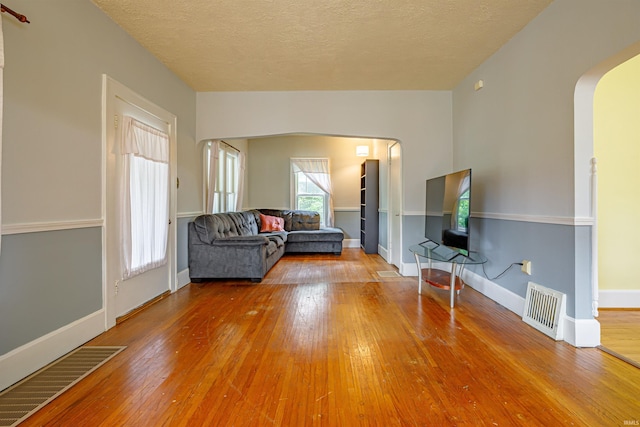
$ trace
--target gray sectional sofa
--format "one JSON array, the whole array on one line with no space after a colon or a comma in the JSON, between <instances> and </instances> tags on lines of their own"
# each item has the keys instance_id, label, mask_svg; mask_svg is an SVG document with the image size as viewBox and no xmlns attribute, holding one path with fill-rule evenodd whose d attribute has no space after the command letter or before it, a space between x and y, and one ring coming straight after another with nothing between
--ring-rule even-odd
<instances>
[{"instance_id":1,"label":"gray sectional sofa","mask_svg":"<svg viewBox=\"0 0 640 427\"><path fill-rule=\"evenodd\" d=\"M261 209L238 212L200 215L188 224L188 254L189 274L192 282L200 282L210 279L220 279L243 278L259 282L285 253L326 253L341 254L344 234L339 228L320 228L320 218L317 212L290 210ZM262 226L260 214L282 218L283 231L260 232Z\"/></svg>"}]
</instances>

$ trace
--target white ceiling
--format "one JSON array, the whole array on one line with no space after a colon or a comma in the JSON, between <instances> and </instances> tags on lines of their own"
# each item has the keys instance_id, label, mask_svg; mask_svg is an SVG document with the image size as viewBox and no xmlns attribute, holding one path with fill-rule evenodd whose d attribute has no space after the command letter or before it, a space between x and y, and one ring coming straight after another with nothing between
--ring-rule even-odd
<instances>
[{"instance_id":1,"label":"white ceiling","mask_svg":"<svg viewBox=\"0 0 640 427\"><path fill-rule=\"evenodd\" d=\"M551 0L228 0L92 0L97 6L192 88L196 91L279 91L302 90L449 90L502 46L553 1Z\"/></svg>"}]
</instances>

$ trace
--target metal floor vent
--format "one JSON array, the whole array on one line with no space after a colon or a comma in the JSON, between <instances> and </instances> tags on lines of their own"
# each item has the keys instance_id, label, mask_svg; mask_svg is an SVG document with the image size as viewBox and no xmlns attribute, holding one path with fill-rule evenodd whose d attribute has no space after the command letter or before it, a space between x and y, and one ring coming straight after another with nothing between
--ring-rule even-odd
<instances>
[{"instance_id":1,"label":"metal floor vent","mask_svg":"<svg viewBox=\"0 0 640 427\"><path fill-rule=\"evenodd\" d=\"M377 271L377 274L381 277L387 278L396 277L401 277L401 276L398 272L394 271Z\"/></svg>"},{"instance_id":2,"label":"metal floor vent","mask_svg":"<svg viewBox=\"0 0 640 427\"><path fill-rule=\"evenodd\" d=\"M85 346L79 348L55 361L35 373L3 391L0 395L0 427L10 427L15 426L44 406L126 348L125 346L112 346L108 347L96 346Z\"/></svg>"},{"instance_id":3,"label":"metal floor vent","mask_svg":"<svg viewBox=\"0 0 640 427\"><path fill-rule=\"evenodd\" d=\"M566 295L562 293L531 282L528 284L523 317L523 321L556 340L563 340L563 326L566 309Z\"/></svg>"}]
</instances>

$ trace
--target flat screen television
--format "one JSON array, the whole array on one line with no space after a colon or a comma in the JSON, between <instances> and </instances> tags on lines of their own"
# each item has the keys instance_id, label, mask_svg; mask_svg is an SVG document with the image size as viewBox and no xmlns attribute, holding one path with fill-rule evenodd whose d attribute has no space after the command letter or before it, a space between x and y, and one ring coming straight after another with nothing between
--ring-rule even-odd
<instances>
[{"instance_id":1,"label":"flat screen television","mask_svg":"<svg viewBox=\"0 0 640 427\"><path fill-rule=\"evenodd\" d=\"M451 259L460 254L468 257L469 251L469 226L471 191L471 169L467 169L445 175L429 179L426 182L425 236L428 240L422 243L423 246L430 247L433 251L446 258Z\"/></svg>"}]
</instances>

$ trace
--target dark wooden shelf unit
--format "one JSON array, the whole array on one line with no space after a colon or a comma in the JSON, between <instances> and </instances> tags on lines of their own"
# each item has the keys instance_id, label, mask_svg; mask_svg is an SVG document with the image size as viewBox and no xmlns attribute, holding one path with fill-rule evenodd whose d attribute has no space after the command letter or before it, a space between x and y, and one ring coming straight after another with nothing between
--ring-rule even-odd
<instances>
[{"instance_id":1,"label":"dark wooden shelf unit","mask_svg":"<svg viewBox=\"0 0 640 427\"><path fill-rule=\"evenodd\" d=\"M365 253L378 253L378 233L379 221L378 216L379 194L379 161L374 159L366 159L361 166L361 178L360 195L361 199L360 212L360 245Z\"/></svg>"}]
</instances>

